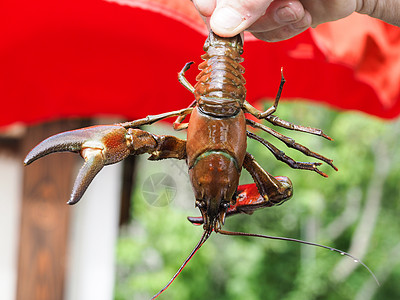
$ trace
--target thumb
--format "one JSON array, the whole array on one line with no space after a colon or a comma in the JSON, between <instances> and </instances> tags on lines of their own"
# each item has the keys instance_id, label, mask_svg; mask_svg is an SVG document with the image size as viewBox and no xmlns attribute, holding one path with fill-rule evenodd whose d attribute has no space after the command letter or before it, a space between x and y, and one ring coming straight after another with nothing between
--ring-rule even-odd
<instances>
[{"instance_id":1,"label":"thumb","mask_svg":"<svg viewBox=\"0 0 400 300\"><path fill-rule=\"evenodd\" d=\"M235 0L219 0L211 17L210 22L211 29L218 35L227 37L236 35L249 27L263 15L265 14L267 8L271 4L272 0L249 0L245 1Z\"/></svg>"}]
</instances>

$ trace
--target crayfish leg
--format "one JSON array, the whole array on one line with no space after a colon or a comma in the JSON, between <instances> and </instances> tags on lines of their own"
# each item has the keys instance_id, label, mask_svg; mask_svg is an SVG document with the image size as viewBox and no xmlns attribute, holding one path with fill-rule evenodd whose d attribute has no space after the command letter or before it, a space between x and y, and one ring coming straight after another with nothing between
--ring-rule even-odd
<instances>
[{"instance_id":1,"label":"crayfish leg","mask_svg":"<svg viewBox=\"0 0 400 300\"><path fill-rule=\"evenodd\" d=\"M294 169L300 169L314 171L324 177L328 177L328 175L318 169L318 167L323 163L315 162L299 162L294 160L290 157L286 155L286 154L264 139L250 132L247 132L248 137L249 137L263 144L267 149L271 151L276 158L277 159L285 163Z\"/></svg>"},{"instance_id":2,"label":"crayfish leg","mask_svg":"<svg viewBox=\"0 0 400 300\"><path fill-rule=\"evenodd\" d=\"M252 155L247 152L244 159L243 167L249 172L253 179L261 196L265 199L266 203L267 204L263 206L271 206L281 204L289 199L292 195L293 191L292 184L289 178L285 177L281 177L281 180L279 180L274 177L266 171L257 163Z\"/></svg>"},{"instance_id":3,"label":"crayfish leg","mask_svg":"<svg viewBox=\"0 0 400 300\"><path fill-rule=\"evenodd\" d=\"M186 63L182 70L178 73L178 81L187 89L192 93L194 93L195 89L189 82L186 78L185 75L186 71L189 70L190 66L195 62L192 61L187 63Z\"/></svg>"}]
</instances>

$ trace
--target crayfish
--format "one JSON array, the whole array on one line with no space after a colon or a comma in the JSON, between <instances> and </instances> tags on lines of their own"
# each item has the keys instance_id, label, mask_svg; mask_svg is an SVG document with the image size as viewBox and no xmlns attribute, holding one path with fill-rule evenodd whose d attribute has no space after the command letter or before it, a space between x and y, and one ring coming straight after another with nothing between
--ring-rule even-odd
<instances>
[{"instance_id":1,"label":"crayfish","mask_svg":"<svg viewBox=\"0 0 400 300\"><path fill-rule=\"evenodd\" d=\"M78 202L93 179L103 166L116 163L131 155L150 154L149 160L158 160L170 158L186 159L189 174L195 197L195 206L199 208L201 216L188 218L193 224L203 224L204 232L199 242L178 271L170 281L154 298L163 292L172 282L194 254L208 238L212 232L231 235L241 235L289 240L315 245L339 252L351 257L351 255L336 249L312 243L286 238L280 238L261 235L225 231L221 229L227 216L242 213L250 214L259 208L280 205L291 197L293 193L292 183L288 177L274 177L262 168L251 154L246 151L247 137L259 141L277 158L293 168L314 171L325 177L328 176L318 169L320 162L299 162L295 161L266 140L246 129L251 127L265 131L286 144L308 156L321 160L337 170L332 160L312 151L288 137L266 126L245 117L245 112L259 119L264 119L276 126L317 135L332 140L319 129L296 125L283 120L274 115L277 107L285 80L281 71L281 82L273 105L263 112L250 105L246 100L246 93L242 62L243 43L240 35L230 38L221 38L211 31L204 45L203 61L199 66L200 72L196 78L197 82L194 88L185 77L185 73L190 67L192 62L187 63L177 76L184 87L194 94L195 101L187 108L158 115L150 115L145 118L119 124L95 126L66 132L50 137L39 144L28 154L24 161L26 165L50 153L63 151L78 152L85 160L75 182L68 204L74 204ZM141 125L148 125L170 117L177 117L173 127L177 130L187 129L187 141L168 135L156 135L140 129ZM246 169L251 175L255 183L239 187L239 179L242 168ZM191 115L189 122L183 123L187 115Z\"/></svg>"}]
</instances>

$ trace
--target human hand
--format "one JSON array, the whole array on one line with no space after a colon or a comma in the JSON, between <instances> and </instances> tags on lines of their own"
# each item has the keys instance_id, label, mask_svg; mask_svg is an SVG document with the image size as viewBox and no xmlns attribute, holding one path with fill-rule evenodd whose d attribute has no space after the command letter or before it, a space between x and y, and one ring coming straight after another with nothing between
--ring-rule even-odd
<instances>
[{"instance_id":1,"label":"human hand","mask_svg":"<svg viewBox=\"0 0 400 300\"><path fill-rule=\"evenodd\" d=\"M347 16L354 12L364 13L400 27L400 0L273 0L193 0L196 7L206 22L215 33L222 36L233 36L245 30L249 31L257 38L266 41L274 42L288 39L302 32L311 26L314 27L322 23L338 20Z\"/></svg>"}]
</instances>

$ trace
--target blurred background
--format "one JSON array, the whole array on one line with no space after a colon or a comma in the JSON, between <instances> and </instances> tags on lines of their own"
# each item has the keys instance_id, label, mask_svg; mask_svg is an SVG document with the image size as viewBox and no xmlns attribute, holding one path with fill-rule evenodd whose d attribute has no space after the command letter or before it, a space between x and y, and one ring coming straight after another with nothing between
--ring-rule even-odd
<instances>
[{"instance_id":1,"label":"blurred background","mask_svg":"<svg viewBox=\"0 0 400 300\"><path fill-rule=\"evenodd\" d=\"M198 215L184 162L170 159L162 162L147 162L147 156L131 157L123 162L103 169L90 186L81 201L73 206L66 205L75 178L83 160L76 154L53 154L26 167L21 163L29 150L42 140L53 134L95 124L109 124L183 108L191 104L192 96L176 81L177 74L186 62L193 60L198 65L207 31L190 1L145 0L97 0L56 2L48 0L14 2L7 0L0 4L0 143L0 300L148 299L166 284L200 239L203 229L189 223L185 217ZM194 257L161 299L400 299L399 189L400 165L399 159L400 67L400 29L360 15L353 15L348 18L307 31L293 39L273 44L256 41L246 34L244 51L248 95L247 100L261 109L269 106L278 88L282 65L286 81L277 116L293 123L323 129L334 141L301 133L274 128L324 156L334 159L338 172L325 165L320 167L330 178L324 178L313 172L292 169L277 159L256 141L248 141L248 150L264 168L274 176L288 176L294 184L294 197L282 206L263 209L250 216L242 215L227 219L225 228L229 230L296 238L331 246L350 253L360 259L374 272L381 284L377 285L369 272L359 263L332 251L288 242L245 237L212 236ZM256 132L296 160L312 161L264 133ZM156 134L171 134L185 139L185 132L173 132L169 122L142 128ZM194 66L187 74L188 80L194 84L197 72ZM242 171L241 184L252 183L249 173Z\"/></svg>"}]
</instances>

